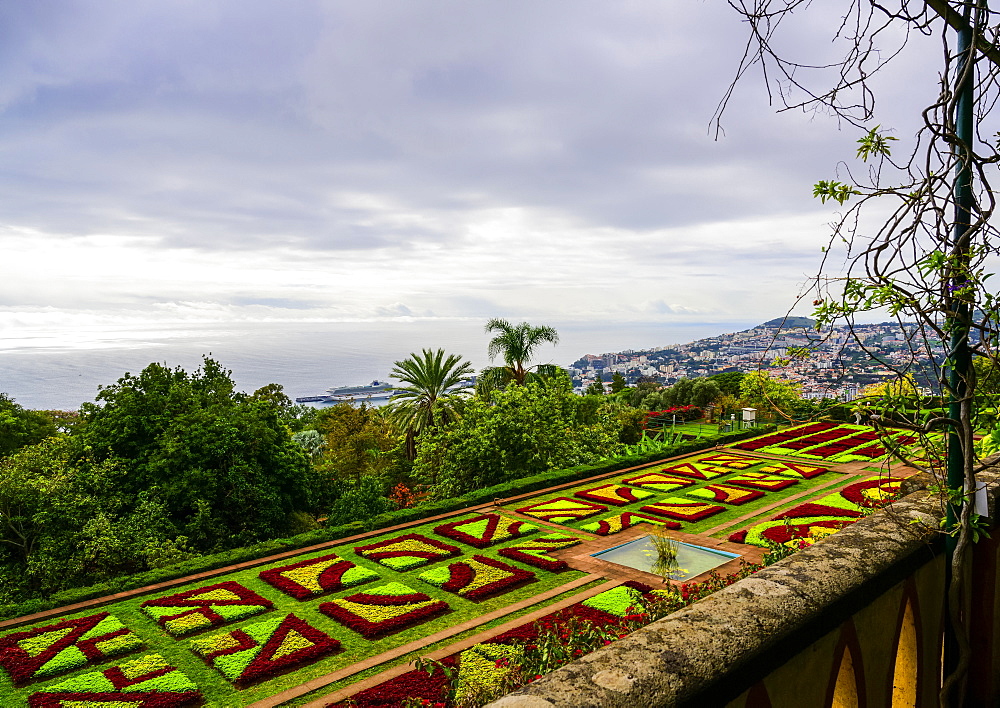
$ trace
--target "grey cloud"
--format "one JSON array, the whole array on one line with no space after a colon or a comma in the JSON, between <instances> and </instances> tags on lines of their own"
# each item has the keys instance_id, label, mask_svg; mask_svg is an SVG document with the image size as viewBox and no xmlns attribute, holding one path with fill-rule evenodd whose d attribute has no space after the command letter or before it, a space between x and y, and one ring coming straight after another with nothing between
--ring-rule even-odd
<instances>
[{"instance_id":1,"label":"grey cloud","mask_svg":"<svg viewBox=\"0 0 1000 708\"><path fill-rule=\"evenodd\" d=\"M419 243L455 244L467 210L491 207L533 207L570 215L582 224L644 230L803 209L810 185L851 153L853 138L836 133L830 120L791 113L775 116L755 78L741 88L726 122L729 137L714 143L708 135L708 121L737 63L745 30L727 7L678 3L524 2L267 3L231 0L212 3L91 3L38 0L5 5L0 41L0 85L0 221L54 232L154 234L166 245L214 249L261 249L276 244L326 250L386 249L401 252ZM385 198L395 209L384 211L338 205L333 195L350 191ZM435 224L400 221L402 215L434 212Z\"/></svg>"}]
</instances>

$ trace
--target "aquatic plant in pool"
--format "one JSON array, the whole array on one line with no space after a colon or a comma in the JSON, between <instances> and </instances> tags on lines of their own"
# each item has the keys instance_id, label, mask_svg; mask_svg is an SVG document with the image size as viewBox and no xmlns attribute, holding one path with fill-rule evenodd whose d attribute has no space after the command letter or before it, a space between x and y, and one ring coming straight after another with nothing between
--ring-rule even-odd
<instances>
[{"instance_id":1,"label":"aquatic plant in pool","mask_svg":"<svg viewBox=\"0 0 1000 708\"><path fill-rule=\"evenodd\" d=\"M688 544L677 541L677 571L670 574L669 579L677 581L687 580L720 566L740 556L735 554ZM595 558L633 568L641 571L657 574L654 570L659 554L653 540L647 535L624 544L593 554Z\"/></svg>"}]
</instances>

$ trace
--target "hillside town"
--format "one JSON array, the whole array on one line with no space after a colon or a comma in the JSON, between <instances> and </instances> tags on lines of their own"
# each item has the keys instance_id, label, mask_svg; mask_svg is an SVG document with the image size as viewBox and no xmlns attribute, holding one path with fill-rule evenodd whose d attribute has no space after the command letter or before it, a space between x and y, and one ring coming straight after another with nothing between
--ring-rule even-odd
<instances>
[{"instance_id":1,"label":"hillside town","mask_svg":"<svg viewBox=\"0 0 1000 708\"><path fill-rule=\"evenodd\" d=\"M701 339L693 342L641 350L628 350L581 357L569 369L576 390L581 391L596 381L608 382L615 373L620 373L630 385L640 380L655 380L667 386L683 378L694 378L729 372L746 372L765 369L777 377L800 384L802 397L812 399L830 398L845 401L853 400L864 387L894 376L896 371L912 372L920 387L929 388L933 379L933 359L939 362L944 355L942 346L926 348L914 338L915 328L894 323L858 324L853 326L853 333L846 327L834 327L818 332L812 319L800 318L775 319L747 330Z\"/></svg>"}]
</instances>

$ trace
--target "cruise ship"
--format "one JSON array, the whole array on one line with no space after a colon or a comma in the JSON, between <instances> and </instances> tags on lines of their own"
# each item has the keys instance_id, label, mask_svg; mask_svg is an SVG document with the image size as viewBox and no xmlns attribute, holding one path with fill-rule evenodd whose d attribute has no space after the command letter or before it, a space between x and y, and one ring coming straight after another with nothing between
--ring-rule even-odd
<instances>
[{"instance_id":1,"label":"cruise ship","mask_svg":"<svg viewBox=\"0 0 1000 708\"><path fill-rule=\"evenodd\" d=\"M295 398L297 403L314 402L330 403L362 401L388 400L393 392L393 386L387 382L375 380L368 385L341 387L333 387L327 390L326 394L321 396L311 396Z\"/></svg>"}]
</instances>

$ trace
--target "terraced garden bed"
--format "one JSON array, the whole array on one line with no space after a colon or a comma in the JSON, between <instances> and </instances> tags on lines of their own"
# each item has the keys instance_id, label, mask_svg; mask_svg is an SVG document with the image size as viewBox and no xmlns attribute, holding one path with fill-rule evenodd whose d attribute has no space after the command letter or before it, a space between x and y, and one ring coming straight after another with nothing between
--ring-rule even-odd
<instances>
[{"instance_id":1,"label":"terraced garden bed","mask_svg":"<svg viewBox=\"0 0 1000 708\"><path fill-rule=\"evenodd\" d=\"M892 483L833 471L818 463L750 457L735 450L714 450L511 500L488 512L470 511L358 539L345 539L297 556L96 606L0 632L0 696L4 706L191 705L219 706L278 705L277 695L291 689L298 695L281 699L283 705L321 704L323 696L432 650L444 651L459 640L584 593L609 579L584 560L594 547L616 545L616 535L639 526L723 539L738 530L735 540L745 543L851 521L865 504L893 491ZM453 658L471 667L489 659L490 654ZM785 444L823 431L794 431ZM623 566L612 576L625 583L631 571ZM318 680L312 691L295 687ZM842 437L860 435L847 429Z\"/></svg>"}]
</instances>

